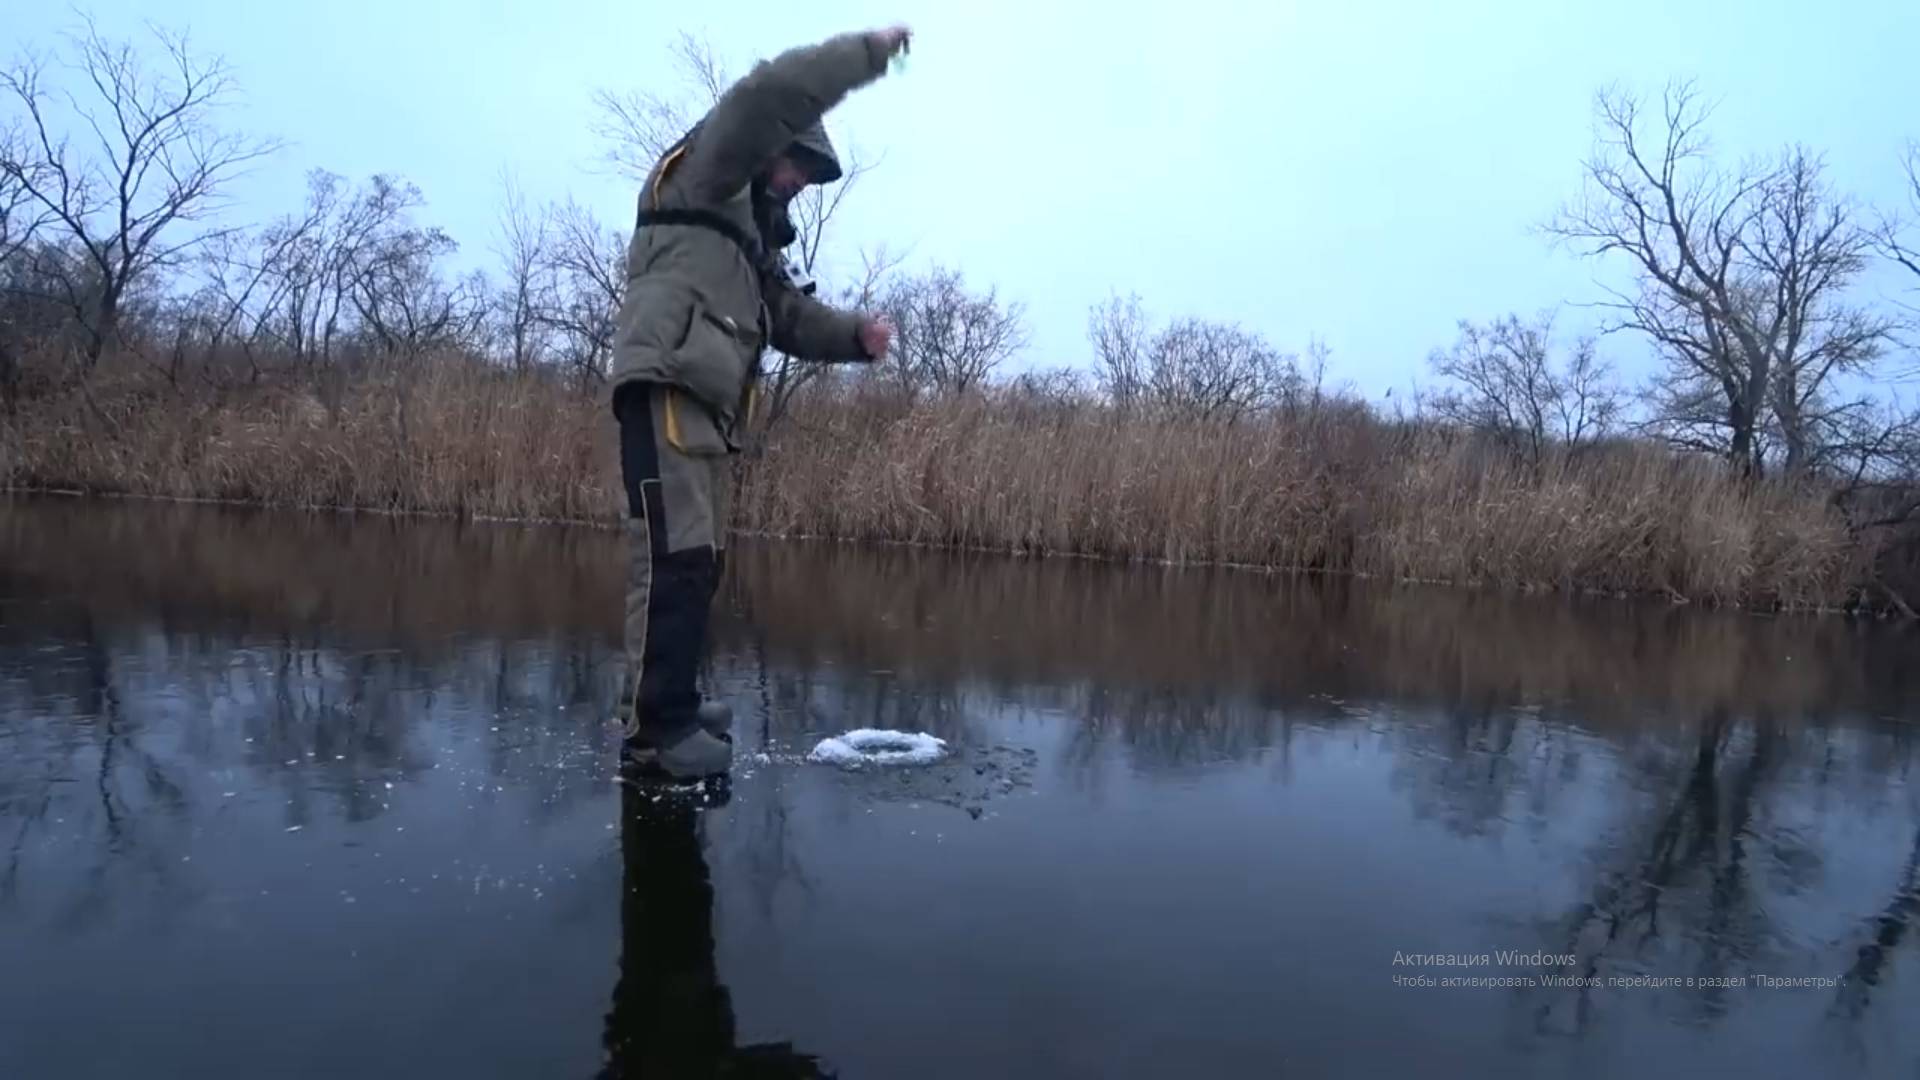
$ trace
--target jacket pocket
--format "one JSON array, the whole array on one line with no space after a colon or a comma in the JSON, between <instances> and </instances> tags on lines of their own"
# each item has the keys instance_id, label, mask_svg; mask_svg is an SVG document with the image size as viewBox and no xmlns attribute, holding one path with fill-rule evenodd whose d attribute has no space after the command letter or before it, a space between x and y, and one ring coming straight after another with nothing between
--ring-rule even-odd
<instances>
[{"instance_id":1,"label":"jacket pocket","mask_svg":"<svg viewBox=\"0 0 1920 1080\"><path fill-rule=\"evenodd\" d=\"M675 381L723 417L730 418L738 408L752 360L750 350L738 327L731 319L717 313L696 297L685 339L675 353Z\"/></svg>"},{"instance_id":2,"label":"jacket pocket","mask_svg":"<svg viewBox=\"0 0 1920 1080\"><path fill-rule=\"evenodd\" d=\"M686 282L664 275L633 280L622 323L617 360L621 375L678 386L728 419L736 409L755 353L729 318L714 311L699 292Z\"/></svg>"},{"instance_id":3,"label":"jacket pocket","mask_svg":"<svg viewBox=\"0 0 1920 1080\"><path fill-rule=\"evenodd\" d=\"M710 457L723 456L731 452L732 448L720 430L713 412L702 403L673 388L666 388L662 394L663 434L666 442L680 453L695 457Z\"/></svg>"}]
</instances>

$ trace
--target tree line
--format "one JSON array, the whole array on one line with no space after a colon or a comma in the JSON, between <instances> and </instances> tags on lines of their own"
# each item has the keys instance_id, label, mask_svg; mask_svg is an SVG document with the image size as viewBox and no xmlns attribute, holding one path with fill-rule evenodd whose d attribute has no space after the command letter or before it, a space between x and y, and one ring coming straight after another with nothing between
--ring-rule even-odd
<instances>
[{"instance_id":1,"label":"tree line","mask_svg":"<svg viewBox=\"0 0 1920 1080\"><path fill-rule=\"evenodd\" d=\"M171 384L256 383L283 373L408 363L433 352L476 356L509 371L558 377L590 393L606 378L624 281L626 230L570 200L533 205L504 174L492 272L452 272L455 239L419 219L421 192L400 177L310 174L303 206L260 224L233 224L227 199L237 178L281 147L224 126L239 89L230 66L164 30L143 43L112 38L88 20L57 54L24 53L0 73L0 385L9 411L36 386L83 387L107 355L127 355ZM1461 323L1458 338L1428 359L1439 387L1415 397L1414 418L1475 434L1535 467L1626 434L1721 458L1744 474L1818 475L1839 485L1837 499L1871 502L1869 517L1903 521L1920 513L1907 482L1920 468L1920 413L1896 407L1888 389L1912 373L1916 308L1863 296L1862 281L1879 269L1920 280L1920 144L1905 159L1908 206L1869 209L1834 189L1820 154L1800 144L1729 168L1707 146L1709 109L1695 86L1675 82L1653 103L1616 88L1596 95L1595 145L1580 192L1544 225L1565 249L1628 272L1631 285L1602 297L1600 333L1635 340L1659 359L1659 376L1638 387L1621 383L1592 338L1558 341L1552 313ZM1316 341L1303 359L1242 324L1185 314L1154 325L1138 296L1114 296L1088 313L1089 366L1024 380L1120 410L1225 423L1321 400L1330 352ZM860 270L833 298L886 312L898 328L893 362L869 374L915 394L964 392L996 380L1029 341L1024 308L945 265L906 273L898 253L863 251ZM591 116L609 167L636 181L731 81L726 65L705 42L683 35L671 48L673 79L650 91L597 91ZM839 206L877 163L851 151L843 182L802 196L795 259L813 273ZM773 423L824 369L775 355L766 367Z\"/></svg>"}]
</instances>

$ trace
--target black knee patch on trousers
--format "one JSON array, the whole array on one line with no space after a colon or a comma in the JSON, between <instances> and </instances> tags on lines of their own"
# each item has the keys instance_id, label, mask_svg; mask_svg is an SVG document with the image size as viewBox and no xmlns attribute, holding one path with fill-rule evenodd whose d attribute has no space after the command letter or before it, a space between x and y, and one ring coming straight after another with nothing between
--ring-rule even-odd
<instances>
[{"instance_id":1,"label":"black knee patch on trousers","mask_svg":"<svg viewBox=\"0 0 1920 1080\"><path fill-rule=\"evenodd\" d=\"M659 481L660 467L649 388L629 385L618 393L613 404L620 424L622 474L630 517L646 520L651 576L646 606L646 632L633 704L643 738L669 742L696 727L699 701L697 675L708 632L710 606L718 587L721 559L711 546L675 552L669 550L669 524Z\"/></svg>"},{"instance_id":2,"label":"black knee patch on trousers","mask_svg":"<svg viewBox=\"0 0 1920 1080\"><path fill-rule=\"evenodd\" d=\"M636 705L643 729L673 736L689 730L697 723L698 696L697 673L708 630L710 604L717 578L717 566L711 551L702 549L655 558L653 585L647 608L648 630L640 679L636 691Z\"/></svg>"}]
</instances>

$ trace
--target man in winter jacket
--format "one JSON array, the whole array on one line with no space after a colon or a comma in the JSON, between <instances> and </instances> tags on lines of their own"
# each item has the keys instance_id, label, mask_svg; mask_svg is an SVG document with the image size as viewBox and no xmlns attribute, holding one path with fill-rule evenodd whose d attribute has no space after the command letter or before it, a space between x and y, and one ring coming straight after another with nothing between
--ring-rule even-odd
<instances>
[{"instance_id":1,"label":"man in winter jacket","mask_svg":"<svg viewBox=\"0 0 1920 1080\"><path fill-rule=\"evenodd\" d=\"M796 237L787 204L807 186L839 180L842 169L822 124L823 115L853 90L876 80L909 39L905 27L897 27L795 48L755 67L657 162L643 189L627 262L627 291L619 314L612 379L628 513L629 572L625 615L626 683L621 702L624 765L687 779L724 773L731 762L730 711L722 702L703 702L695 681L706 642L709 608L718 587L727 534L732 463L752 414L760 353L769 346L802 360L869 362L885 357L892 333L886 323L826 306L795 282L781 253Z\"/></svg>"}]
</instances>

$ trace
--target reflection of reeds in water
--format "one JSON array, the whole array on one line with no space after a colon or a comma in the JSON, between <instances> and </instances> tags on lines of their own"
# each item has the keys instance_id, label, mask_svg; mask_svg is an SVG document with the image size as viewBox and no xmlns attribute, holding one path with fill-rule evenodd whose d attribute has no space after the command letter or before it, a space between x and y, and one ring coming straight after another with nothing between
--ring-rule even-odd
<instances>
[{"instance_id":1,"label":"reflection of reeds in water","mask_svg":"<svg viewBox=\"0 0 1920 1080\"><path fill-rule=\"evenodd\" d=\"M1180 563L1228 563L1462 583L1673 595L1724 603L1840 606L1865 579L1875 552L1847 530L1822 493L1768 480L1748 486L1716 462L1628 444L1526 467L1477 443L1417 425L1390 424L1359 403L1341 402L1238 424L1179 422L1125 415L1090 401L1043 400L1010 389L908 402L884 391L815 385L744 473L736 523L747 531ZM156 386L147 375L109 362L87 396L44 396L0 424L0 484L487 517L613 521L623 510L606 404L546 380L441 357L399 371L331 372L221 392Z\"/></svg>"},{"instance_id":2,"label":"reflection of reeds in water","mask_svg":"<svg viewBox=\"0 0 1920 1080\"><path fill-rule=\"evenodd\" d=\"M233 508L134 501L102 503L62 499L36 499L9 504L30 512L0 514L0 575L22 575L83 597L102 612L152 617L252 619L272 628L311 628L425 649L444 648L463 636L525 637L560 631L617 643L623 573L618 536L604 531L330 513L275 513Z\"/></svg>"},{"instance_id":3,"label":"reflection of reeds in water","mask_svg":"<svg viewBox=\"0 0 1920 1080\"><path fill-rule=\"evenodd\" d=\"M1280 707L1333 720L1378 699L1442 706L1459 716L1524 706L1565 711L1587 725L1632 726L1719 709L1788 721L1845 711L1895 713L1920 696L1909 635L1835 619L1765 619L1647 605L1288 578L1241 571L1126 568L1079 560L1035 561L812 543L743 542L733 550L715 632L722 652L758 641L781 668L827 661L934 683L1053 689L1056 704L1094 718L1138 714L1142 723L1169 723L1198 702L1268 713ZM0 517L0 579L17 576L83 600L97 612L160 619L254 621L275 631L304 626L431 655L474 637L576 639L600 668L617 652L623 567L618 536L598 531L317 514L283 514L160 504L33 500Z\"/></svg>"},{"instance_id":4,"label":"reflection of reeds in water","mask_svg":"<svg viewBox=\"0 0 1920 1080\"><path fill-rule=\"evenodd\" d=\"M878 552L832 545L752 545L734 556L735 590L751 622L773 647L931 675L1045 684L1088 682L1104 690L1175 691L1188 701L1225 694L1268 708L1283 705L1341 716L1345 707L1386 698L1470 713L1521 705L1565 709L1590 724L1631 726L1723 708L1786 719L1845 710L1895 712L1920 695L1920 673L1901 660L1912 645L1904 635L1836 620L1751 618L1650 606L1290 579L1236 571L1125 569L1083 562L1023 562L995 557L944 557L904 550Z\"/></svg>"}]
</instances>

